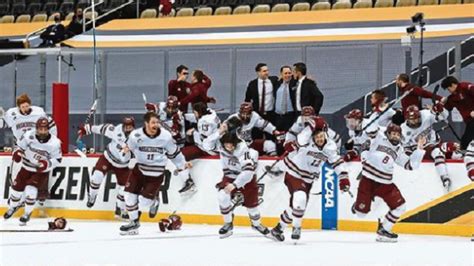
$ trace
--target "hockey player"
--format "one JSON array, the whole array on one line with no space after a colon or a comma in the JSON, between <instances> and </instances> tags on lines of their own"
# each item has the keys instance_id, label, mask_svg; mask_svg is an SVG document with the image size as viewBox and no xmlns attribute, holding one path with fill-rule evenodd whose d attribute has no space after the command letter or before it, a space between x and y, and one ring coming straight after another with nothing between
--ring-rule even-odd
<instances>
[{"instance_id":1,"label":"hockey player","mask_svg":"<svg viewBox=\"0 0 474 266\"><path fill-rule=\"evenodd\" d=\"M236 192L242 192L244 199L243 206L246 207L252 224L252 228L264 235L268 234L269 230L260 223L260 213L258 207L258 187L255 173L258 161L258 152L251 148L247 147L246 143L239 138L236 132L239 126L229 128L226 121L220 126L219 130L207 138L204 142L204 144L208 150L215 150L219 152L221 164L223 168L224 175L222 179L216 186L218 190L218 198L220 209L224 219L224 225L219 231L220 238L226 238L233 234L233 207L231 199Z\"/></svg>"},{"instance_id":2,"label":"hockey player","mask_svg":"<svg viewBox=\"0 0 474 266\"><path fill-rule=\"evenodd\" d=\"M377 232L377 241L386 242L397 242L398 235L392 232L392 228L399 218L405 211L405 200L398 188L393 182L393 170L395 163L408 170L412 170L419 167L425 154L424 147L427 139L422 135L417 142L417 147L410 156L406 155L401 143L402 130L400 126L392 123L388 125L385 132L379 132L375 138L371 140L369 151L363 164L362 176L360 181L356 200L352 208L352 212L360 217L364 217L370 210L372 201L375 196L382 198L386 203L390 210L385 216L382 222L379 221Z\"/></svg>"},{"instance_id":3,"label":"hockey player","mask_svg":"<svg viewBox=\"0 0 474 266\"><path fill-rule=\"evenodd\" d=\"M149 112L144 115L145 126L131 132L127 142L128 148L134 155L137 162L130 174L125 185L125 201L130 220L129 223L120 227L121 234L138 234L140 216L142 212L154 205L155 197L160 188L164 178L164 173L168 160L172 161L178 170L185 174L192 164L186 162L183 155L169 132L161 128L157 113Z\"/></svg>"},{"instance_id":4,"label":"hockey player","mask_svg":"<svg viewBox=\"0 0 474 266\"><path fill-rule=\"evenodd\" d=\"M241 139L245 141L250 147L256 150L261 154L264 154L272 156L276 156L277 154L276 145L274 141L261 139L255 141L252 137L252 130L255 128L261 130L265 132L273 135L277 141L283 141L284 137L284 132L276 130L275 126L261 117L257 112L253 111L252 103L248 102L243 102L240 106L239 112L234 114L230 115L227 120L231 119L235 117L239 118L242 122L242 126L237 133Z\"/></svg>"},{"instance_id":5,"label":"hockey player","mask_svg":"<svg viewBox=\"0 0 474 266\"><path fill-rule=\"evenodd\" d=\"M351 161L356 157L360 156L363 161L364 157L364 151L368 149L368 145L370 144L370 139L376 136L379 129L377 121L373 123L363 131L361 130L372 120L363 118L363 114L361 110L357 109L353 109L347 114L344 117L346 121L346 126L348 130L349 138L345 145L346 153L343 159L347 162Z\"/></svg>"},{"instance_id":6,"label":"hockey player","mask_svg":"<svg viewBox=\"0 0 474 266\"><path fill-rule=\"evenodd\" d=\"M297 119L285 136L285 145L291 142L296 140L297 135L302 132L304 128L308 125L308 121L316 115L313 106L304 106L302 108L301 115ZM340 149L341 145L341 139L340 135L330 128L328 128L326 133L328 138L332 140L336 143L338 150Z\"/></svg>"},{"instance_id":7,"label":"hockey player","mask_svg":"<svg viewBox=\"0 0 474 266\"><path fill-rule=\"evenodd\" d=\"M127 219L128 217L125 210L124 189L129 173L129 168L128 168L131 157L131 153L128 151L124 152L127 140L130 134L135 128L135 122L133 117L124 117L121 124L114 126L110 124L93 125L87 124L80 126L80 134L83 135L97 134L105 136L111 140L106 147L104 152L99 158L95 166L90 182L88 198L87 203L87 207L91 208L95 203L100 187L104 178L109 171L113 172L117 178L118 189L115 213L116 217L119 218Z\"/></svg>"},{"instance_id":8,"label":"hockey player","mask_svg":"<svg viewBox=\"0 0 474 266\"><path fill-rule=\"evenodd\" d=\"M397 111L389 107L386 101L385 93L381 90L374 90L371 95L370 101L372 108L372 112L369 116L369 121L374 120L378 120L375 122L380 127L385 127L392 122L393 117L397 118L396 117ZM388 111L387 108L390 108ZM401 120L400 125L402 121Z\"/></svg>"},{"instance_id":9,"label":"hockey player","mask_svg":"<svg viewBox=\"0 0 474 266\"><path fill-rule=\"evenodd\" d=\"M176 142L180 147L184 146L185 142L185 123L183 113L179 109L179 102L177 96L169 96L166 102L161 102L157 104L150 103L146 103L146 107L147 111L155 112L159 115L160 122L165 125L163 127L169 131L172 135Z\"/></svg>"},{"instance_id":10,"label":"hockey player","mask_svg":"<svg viewBox=\"0 0 474 266\"><path fill-rule=\"evenodd\" d=\"M62 158L60 140L49 132L49 122L47 118L43 117L36 122L36 130L31 130L22 135L17 143L18 147L14 152L13 159L17 163L22 162L22 166L13 183L9 201L9 208L4 215L5 220L9 218L20 208L22 196L25 195L25 211L24 215L20 217L20 225L25 225L29 221L36 202L39 188L43 187L45 182L47 184L50 172L60 163Z\"/></svg>"},{"instance_id":11,"label":"hockey player","mask_svg":"<svg viewBox=\"0 0 474 266\"><path fill-rule=\"evenodd\" d=\"M326 133L327 129L327 124L322 117L314 117L310 124L311 127L306 128L298 135L296 149L290 152L284 159L284 163L286 167L285 183L290 194L289 208L282 213L280 217L280 222L271 230L271 234L274 239L278 241L284 241L283 230L290 224L294 225L291 237L295 241L300 239L301 233L301 224L308 201L310 191L314 180L319 178L320 169L322 164L326 162L332 165L339 177L339 186L341 191L348 191L350 187L350 183L343 159L338 154L335 142L328 138Z\"/></svg>"},{"instance_id":12,"label":"hockey player","mask_svg":"<svg viewBox=\"0 0 474 266\"><path fill-rule=\"evenodd\" d=\"M194 104L193 105L193 114L185 114L185 119L192 123L197 124L195 128L189 129L186 134L192 138L194 145L186 146L182 148L182 152L187 162L213 153L205 149L202 142L209 136L218 130L220 120L215 111L209 108L203 103L199 102ZM178 192L184 195L196 192L196 188L194 180L189 176L185 181L183 186Z\"/></svg>"},{"instance_id":13,"label":"hockey player","mask_svg":"<svg viewBox=\"0 0 474 266\"><path fill-rule=\"evenodd\" d=\"M16 99L16 107L11 108L6 112L4 113L2 108L0 108L0 128L11 128L14 136L14 145L16 145L18 141L25 132L35 129L37 120L40 118L47 117L48 123L49 133L53 135L57 136L57 129L54 122L45 112L41 107L31 105L31 100L28 95L26 93L19 95ZM45 200L49 195L47 181L39 190L38 196L40 205L43 205ZM12 161L12 176L15 176L13 169L17 169Z\"/></svg>"},{"instance_id":14,"label":"hockey player","mask_svg":"<svg viewBox=\"0 0 474 266\"><path fill-rule=\"evenodd\" d=\"M467 148L467 150L464 157L464 161L466 165L467 173L468 171L468 176L473 182L474 180L474 140L472 141L471 141Z\"/></svg>"},{"instance_id":15,"label":"hockey player","mask_svg":"<svg viewBox=\"0 0 474 266\"><path fill-rule=\"evenodd\" d=\"M440 140L438 135L433 128L434 124L443 120L447 119L449 114L448 111L443 108L442 104L438 103L433 107L431 111L426 109L420 111L416 105L409 106L405 111L405 121L401 126L403 135L402 140L402 144L408 156L417 148L417 141L420 136L424 136L427 142L424 148L426 152L425 158L434 160L435 167L441 179L443 186L449 191L451 184L451 180L448 174L445 158L445 154L440 150Z\"/></svg>"}]
</instances>

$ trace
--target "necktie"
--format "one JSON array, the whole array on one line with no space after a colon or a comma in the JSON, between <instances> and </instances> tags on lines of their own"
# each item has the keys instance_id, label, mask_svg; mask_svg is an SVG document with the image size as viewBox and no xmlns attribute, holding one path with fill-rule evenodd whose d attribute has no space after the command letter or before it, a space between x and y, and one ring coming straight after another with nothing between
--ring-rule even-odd
<instances>
[{"instance_id":1,"label":"necktie","mask_svg":"<svg viewBox=\"0 0 474 266\"><path fill-rule=\"evenodd\" d=\"M287 113L287 105L288 89L288 84L285 84L283 88L284 91L283 92L282 107L281 109L284 115L285 114Z\"/></svg>"},{"instance_id":2,"label":"necktie","mask_svg":"<svg viewBox=\"0 0 474 266\"><path fill-rule=\"evenodd\" d=\"M265 107L265 97L266 93L265 80L263 80L262 85L262 100L259 110L260 108L260 113L263 114L265 110L264 105Z\"/></svg>"}]
</instances>

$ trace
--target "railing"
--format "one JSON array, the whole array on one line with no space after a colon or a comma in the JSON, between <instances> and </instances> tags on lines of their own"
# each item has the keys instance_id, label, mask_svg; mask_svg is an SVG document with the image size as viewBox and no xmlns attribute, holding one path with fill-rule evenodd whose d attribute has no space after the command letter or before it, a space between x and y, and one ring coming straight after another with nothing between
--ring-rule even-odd
<instances>
[{"instance_id":1,"label":"railing","mask_svg":"<svg viewBox=\"0 0 474 266\"><path fill-rule=\"evenodd\" d=\"M92 20L88 22L86 22L86 17L85 15L87 11L92 10L96 9L94 8L104 3L104 1L102 0L97 3L95 3L90 6L86 7L83 11L83 20L82 18L83 32L87 31L86 30L86 24L88 24L92 22ZM92 15L92 19L94 20L98 20L97 19L95 16L95 12L93 10Z\"/></svg>"},{"instance_id":2,"label":"railing","mask_svg":"<svg viewBox=\"0 0 474 266\"><path fill-rule=\"evenodd\" d=\"M122 9L122 8L131 4L135 1L133 0L129 0L129 1L113 9L112 9L105 13L95 18L95 13L92 14L94 20L97 20L102 18L118 10ZM83 32L87 31L86 30L87 25L91 24L92 22L92 20L91 20L87 22L85 20L85 16L83 18ZM104 3L104 1L102 0L101 2L97 3L94 7ZM89 7L92 9L92 6ZM84 13L85 15L85 10L84 9Z\"/></svg>"}]
</instances>

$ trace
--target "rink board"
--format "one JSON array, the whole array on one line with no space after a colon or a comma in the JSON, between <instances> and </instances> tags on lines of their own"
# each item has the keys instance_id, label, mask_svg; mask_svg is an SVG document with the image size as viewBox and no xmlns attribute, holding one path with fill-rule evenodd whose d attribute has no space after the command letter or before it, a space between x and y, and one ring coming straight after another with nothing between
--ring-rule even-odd
<instances>
[{"instance_id":1,"label":"rink board","mask_svg":"<svg viewBox=\"0 0 474 266\"><path fill-rule=\"evenodd\" d=\"M474 210L474 185L468 177L463 162L448 162L448 170L453 182L451 193L446 193L432 163L426 162L416 171L407 171L398 167L395 168L394 179L405 198L408 210L394 230L401 233L471 236L473 232ZM70 218L110 220L114 219L113 211L115 207L116 187L115 175L109 174L104 180L95 206L90 210L86 206L88 181L98 156L84 158L65 156L61 165L51 175L49 184L51 197L45 205L48 216L62 216ZM186 223L213 224L222 224L222 219L220 215L215 184L220 181L222 174L219 159L211 158L195 160L191 173L199 190L190 198L183 198L178 193L183 181L181 177L171 175L166 178L160 192L161 204L158 216L152 220L156 221L176 210ZM364 219L353 215L350 210L355 199L344 193L337 192L337 229L352 231L375 231L377 218L384 216L388 209L384 202L377 197L372 204L372 210ZM265 184L264 201L259 207L265 224L271 227L278 222L280 213L288 206L289 194L281 176L273 178L267 176L261 182ZM310 195L303 225L304 228L321 229L322 195ZM9 188L8 177L10 172L11 158L2 154L0 158L0 171L2 178L0 184L0 213L6 210ZM361 169L361 162L352 162L347 164L351 181L351 191L356 197L358 182L356 178ZM249 221L245 208L236 208L235 225L248 225ZM262 175L264 166L273 164L274 160L267 158L261 158L256 175ZM321 178L313 184L312 193L321 192ZM152 221L144 214L142 221ZM171 172L175 167L168 165Z\"/></svg>"}]
</instances>

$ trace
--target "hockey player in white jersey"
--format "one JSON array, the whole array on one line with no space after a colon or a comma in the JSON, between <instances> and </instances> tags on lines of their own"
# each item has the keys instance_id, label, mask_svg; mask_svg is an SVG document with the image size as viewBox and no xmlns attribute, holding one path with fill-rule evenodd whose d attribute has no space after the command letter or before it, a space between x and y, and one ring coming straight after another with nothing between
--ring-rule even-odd
<instances>
[{"instance_id":1,"label":"hockey player in white jersey","mask_svg":"<svg viewBox=\"0 0 474 266\"><path fill-rule=\"evenodd\" d=\"M237 132L240 138L246 142L248 146L258 151L260 155L264 154L272 156L276 156L277 154L276 144L273 140L258 139L256 140L252 138L252 130L255 128L263 131L274 136L277 141L283 141L285 132L278 131L274 125L268 121L262 118L257 112L253 111L252 103L248 102L243 102L240 106L238 113L233 114L229 116L227 120L234 118L240 119L242 123L242 127Z\"/></svg>"},{"instance_id":2,"label":"hockey player in white jersey","mask_svg":"<svg viewBox=\"0 0 474 266\"><path fill-rule=\"evenodd\" d=\"M473 182L474 180L474 140L472 141L471 141L467 148L464 158L464 160L468 174L468 176Z\"/></svg>"},{"instance_id":3,"label":"hockey player in white jersey","mask_svg":"<svg viewBox=\"0 0 474 266\"><path fill-rule=\"evenodd\" d=\"M36 122L36 130L29 130L19 138L17 145L18 146L13 155L13 160L17 162L22 162L22 166L13 183L9 201L9 208L4 215L5 220L9 218L20 208L23 195L25 196L25 211L24 215L20 217L20 225L25 225L29 220L38 196L38 190L45 185L43 184L48 182L49 174L61 161L62 157L60 140L49 132L49 122L47 118L43 117Z\"/></svg>"},{"instance_id":4,"label":"hockey player in white jersey","mask_svg":"<svg viewBox=\"0 0 474 266\"><path fill-rule=\"evenodd\" d=\"M397 164L407 170L417 169L421 164L423 157L425 153L424 148L426 141L424 136L420 137L417 142L417 147L410 156L406 155L401 142L402 130L400 126L392 123L388 125L387 129L383 132L379 132L375 138L371 140L369 151L363 164L362 176L360 180L356 201L352 207L352 212L362 218L370 211L373 198L377 196L384 200L390 209L378 226L377 233L377 241L386 242L397 242L398 235L392 232L392 228L399 218L405 211L406 207L404 198L398 188L393 182L393 173L394 165Z\"/></svg>"},{"instance_id":5,"label":"hockey player in white jersey","mask_svg":"<svg viewBox=\"0 0 474 266\"><path fill-rule=\"evenodd\" d=\"M426 159L434 160L435 167L440 177L442 183L445 189L449 191L451 184L451 180L448 174L445 158L445 154L440 147L440 138L433 128L433 125L438 122L448 119L449 113L446 109L443 108L442 104L438 103L431 110L425 109L420 111L416 105L412 105L407 108L405 114L405 121L401 126L403 135L402 140L402 144L407 154L410 155L413 151L417 149L417 141L419 137L424 136L427 142L424 148L426 152Z\"/></svg>"},{"instance_id":6,"label":"hockey player in white jersey","mask_svg":"<svg viewBox=\"0 0 474 266\"><path fill-rule=\"evenodd\" d=\"M141 212L148 210L154 204L155 198L164 179L164 171L169 159L182 174L186 174L187 170L192 164L186 162L184 157L171 135L168 131L161 129L157 113L152 112L147 112L144 117L145 125L131 132L127 142L127 147L133 154L137 161L127 180L125 187L125 201L130 220L129 224L124 225L120 227L121 234L138 234L139 223Z\"/></svg>"},{"instance_id":7,"label":"hockey player in white jersey","mask_svg":"<svg viewBox=\"0 0 474 266\"><path fill-rule=\"evenodd\" d=\"M215 111L207 107L205 103L200 102L193 104L193 114L185 114L185 119L190 122L196 124L196 128L189 129L186 134L191 138L195 145L189 145L182 148L182 152L186 160L189 161L206 156L216 154L211 151L205 149L202 142L209 136L218 130L220 120ZM194 181L190 175L184 182L184 186L178 191L183 195L188 195L197 191Z\"/></svg>"},{"instance_id":8,"label":"hockey player in white jersey","mask_svg":"<svg viewBox=\"0 0 474 266\"><path fill-rule=\"evenodd\" d=\"M21 94L16 100L17 106L9 109L5 113L0 107L0 128L11 128L15 139L15 144L25 132L35 129L36 123L38 119L44 117L48 118L48 124L50 133L57 136L57 129L55 124L53 120L47 116L43 108L36 106L31 106L31 100L27 94Z\"/></svg>"},{"instance_id":9,"label":"hockey player in white jersey","mask_svg":"<svg viewBox=\"0 0 474 266\"><path fill-rule=\"evenodd\" d=\"M285 137L284 145L288 145L288 143L296 141L297 135L302 132L304 128L308 125L308 121L316 115L313 106L303 106L302 109L301 114L286 134ZM336 143L338 150L340 149L341 145L341 138L339 134L330 128L328 128L326 133L328 138L332 140Z\"/></svg>"},{"instance_id":10,"label":"hockey player in white jersey","mask_svg":"<svg viewBox=\"0 0 474 266\"><path fill-rule=\"evenodd\" d=\"M343 159L347 162L351 161L356 157L360 156L363 161L364 157L364 151L367 150L370 143L370 139L376 136L379 129L378 123L376 122L373 123L364 130L361 130L372 120L363 118L363 114L361 110L357 109L353 109L347 114L344 117L346 121L346 126L348 130L349 139L345 145L346 153Z\"/></svg>"},{"instance_id":11,"label":"hockey player in white jersey","mask_svg":"<svg viewBox=\"0 0 474 266\"><path fill-rule=\"evenodd\" d=\"M224 219L224 225L219 231L220 238L226 238L233 234L233 211L234 207L231 199L234 194L239 192L243 194L243 204L247 209L251 222L252 228L264 235L268 234L269 230L260 223L260 213L258 207L258 187L256 179L256 169L258 161L258 152L253 149L248 147L245 142L238 137L236 132L241 125L240 120L235 117L221 124L219 130L207 138L204 142L207 149L217 151L220 156L220 160L223 170L223 179L215 186L218 190L218 200L221 213Z\"/></svg>"},{"instance_id":12,"label":"hockey player in white jersey","mask_svg":"<svg viewBox=\"0 0 474 266\"><path fill-rule=\"evenodd\" d=\"M308 201L310 191L314 180L319 178L320 169L323 163L330 163L338 175L339 181L339 186L341 191L348 191L350 187L350 183L344 161L337 152L337 148L335 142L328 138L326 132L327 128L327 124L322 117L316 116L310 122L310 127L305 128L297 137L296 149L290 152L284 159L284 163L286 167L285 183L290 194L289 208L282 213L280 217L280 221L271 231L271 237L278 241L284 241L284 229L290 224L294 225L291 238L296 241L300 239L301 235L301 225Z\"/></svg>"},{"instance_id":13,"label":"hockey player in white jersey","mask_svg":"<svg viewBox=\"0 0 474 266\"><path fill-rule=\"evenodd\" d=\"M129 174L129 168L128 168L131 157L131 153L129 151L125 151L126 142L130 134L135 129L135 122L133 117L124 117L121 124L114 126L110 124L93 125L87 124L80 126L80 135L88 135L93 134L103 135L111 140L105 149L103 154L99 158L96 164L90 181L88 198L87 203L87 207L89 208L93 207L97 198L98 192L105 176L106 176L109 171L115 174L117 181L118 190L116 200L116 205L115 214L117 218L129 219L125 209L124 192L125 184Z\"/></svg>"},{"instance_id":14,"label":"hockey player in white jersey","mask_svg":"<svg viewBox=\"0 0 474 266\"><path fill-rule=\"evenodd\" d=\"M160 121L165 129L167 129L172 135L179 147L183 147L185 143L185 123L183 113L179 109L179 102L176 96L171 95L167 98L166 102L160 102L157 104L150 103L146 103L146 107L147 111L155 112L158 114Z\"/></svg>"}]
</instances>

